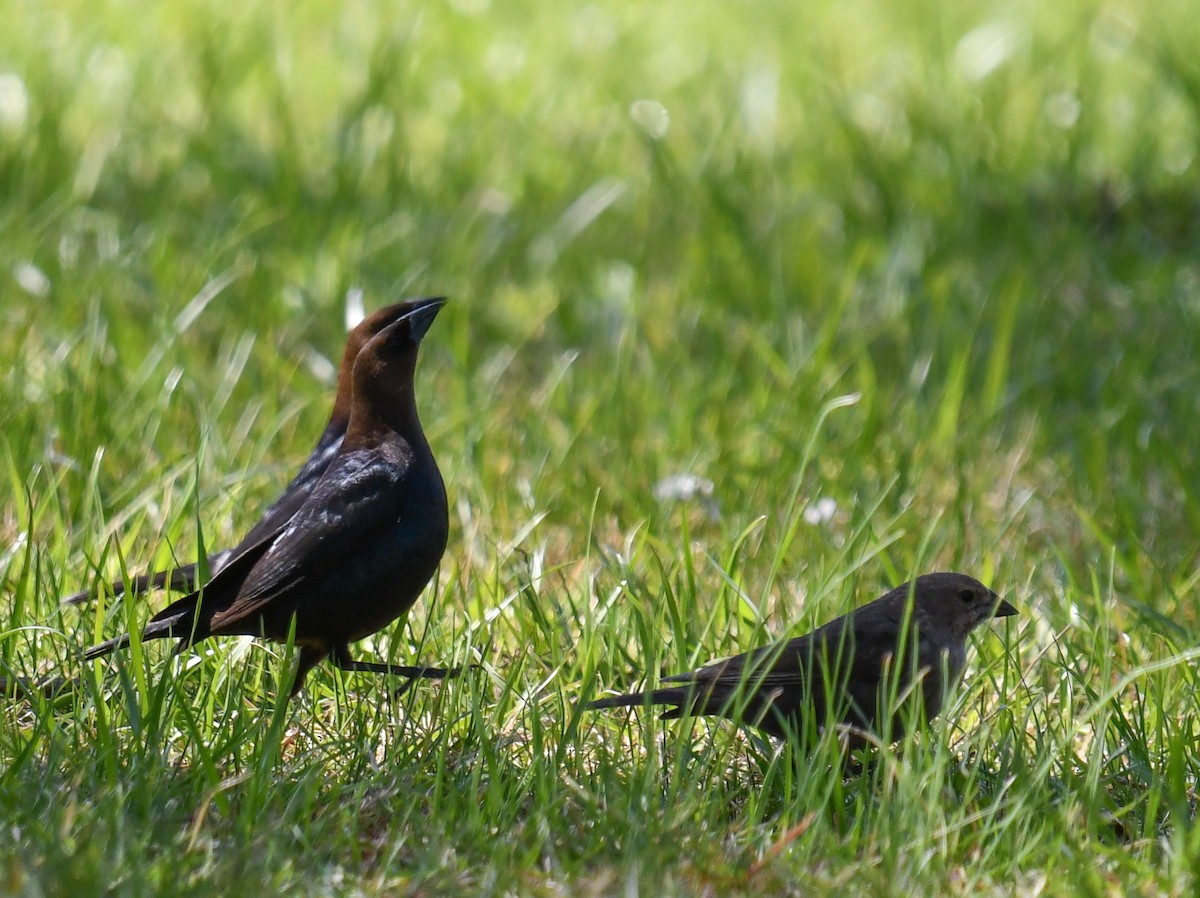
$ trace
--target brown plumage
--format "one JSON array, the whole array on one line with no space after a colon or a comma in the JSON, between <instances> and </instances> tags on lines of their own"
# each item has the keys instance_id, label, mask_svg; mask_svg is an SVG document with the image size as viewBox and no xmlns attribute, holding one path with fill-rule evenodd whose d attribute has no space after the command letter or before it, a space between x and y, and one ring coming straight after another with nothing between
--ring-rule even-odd
<instances>
[{"instance_id":1,"label":"brown plumage","mask_svg":"<svg viewBox=\"0 0 1200 898\"><path fill-rule=\"evenodd\" d=\"M214 575L242 551L278 534L305 501L340 449L350 419L353 366L361 349L380 331L414 309L439 298L431 297L402 302L385 307L364 318L348 335L340 365L334 404L329 421L307 461L281 494L236 546L210 554L207 559L210 576ZM197 564L190 563L170 570L137 576L131 582L115 581L110 588L114 596L156 588L191 591L196 585ZM96 594L92 588L65 598L63 604L80 604L93 600Z\"/></svg>"},{"instance_id":2,"label":"brown plumage","mask_svg":"<svg viewBox=\"0 0 1200 898\"><path fill-rule=\"evenodd\" d=\"M927 719L936 718L948 689L959 681L966 661L966 638L975 627L992 618L1017 614L1016 609L973 578L959 573L932 573L900 586L878 599L803 636L778 644L768 646L664 680L678 685L596 700L588 706L593 709L662 704L675 705L661 716L667 720L688 715L719 715L743 721L781 739L790 732L803 737L832 722L848 726L853 744L864 744L863 731L881 732L880 708L896 707L887 732L892 740L902 737L905 724L904 706L917 699ZM888 699L891 686L901 701L895 706ZM900 659L897 676L888 676Z\"/></svg>"},{"instance_id":3,"label":"brown plumage","mask_svg":"<svg viewBox=\"0 0 1200 898\"><path fill-rule=\"evenodd\" d=\"M444 301L432 299L412 303L406 312L369 339L353 363L351 406L344 438L331 462L285 527L241 548L207 584L156 614L143 630L142 639L178 638L177 652L209 636L244 634L285 642L292 627L301 656L292 694L299 691L310 668L328 656L343 670L437 677L457 673L437 668L414 668L351 660L348 644L377 631L401 616L415 601L433 575L446 546L448 529L447 501L442 479L418 418L413 388L418 346ZM97 658L129 644L129 636L121 636L89 649L85 658Z\"/></svg>"}]
</instances>

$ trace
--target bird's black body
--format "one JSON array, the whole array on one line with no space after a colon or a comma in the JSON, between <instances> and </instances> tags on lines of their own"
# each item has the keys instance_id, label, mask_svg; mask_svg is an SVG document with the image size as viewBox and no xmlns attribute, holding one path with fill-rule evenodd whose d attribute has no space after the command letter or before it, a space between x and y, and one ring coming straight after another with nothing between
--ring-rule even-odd
<instances>
[{"instance_id":1,"label":"bird's black body","mask_svg":"<svg viewBox=\"0 0 1200 898\"><path fill-rule=\"evenodd\" d=\"M157 613L143 630L143 639L178 637L180 650L208 636L245 634L284 642L292 631L302 656L293 691L298 691L308 670L328 655L343 669L436 676L448 673L439 669L405 668L350 660L348 644L377 631L408 611L435 572L448 540L448 507L443 481L417 417L412 381L418 344L443 301L424 299L375 336L361 349L353 370L353 400L347 429L338 452L286 526L239 550L206 585ZM129 643L126 635L89 649L88 658L98 657Z\"/></svg>"},{"instance_id":2,"label":"bird's black body","mask_svg":"<svg viewBox=\"0 0 1200 898\"><path fill-rule=\"evenodd\" d=\"M893 740L904 735L906 714L903 710L919 693L922 713L928 720L939 714L947 688L961 677L966 658L966 637L975 626L992 617L1016 614L1015 609L973 578L953 573L927 574L808 634L777 645L767 646L691 672L665 678L664 682L681 684L594 701L589 708L604 708L664 704L676 706L662 715L665 720L690 715L719 715L742 720L776 737L811 734L832 721L850 727L861 744L861 732L885 730ZM894 713L887 727L881 727L880 708L893 707Z\"/></svg>"}]
</instances>

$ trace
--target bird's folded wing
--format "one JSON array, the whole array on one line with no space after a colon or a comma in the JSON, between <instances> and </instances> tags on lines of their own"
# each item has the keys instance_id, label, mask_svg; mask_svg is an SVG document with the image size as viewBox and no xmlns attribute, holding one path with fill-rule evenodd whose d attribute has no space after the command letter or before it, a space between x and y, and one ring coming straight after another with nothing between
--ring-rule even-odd
<instances>
[{"instance_id":1,"label":"bird's folded wing","mask_svg":"<svg viewBox=\"0 0 1200 898\"><path fill-rule=\"evenodd\" d=\"M264 539L272 539L280 533L311 494L324 472L334 460L342 443L342 434L337 432L332 433L327 429L303 467L288 484L277 500L271 505L238 545L237 549L255 546Z\"/></svg>"},{"instance_id":2,"label":"bird's folded wing","mask_svg":"<svg viewBox=\"0 0 1200 898\"><path fill-rule=\"evenodd\" d=\"M792 639L785 643L763 646L746 654L687 673L664 678L667 682L719 682L725 685L743 682L751 687L800 686L809 683L815 671L822 680L830 668L838 671L838 680L877 682L885 658L894 654L899 626L897 622L877 616L859 615L836 621L810 634ZM848 632L843 624L848 620L851 624Z\"/></svg>"},{"instance_id":3,"label":"bird's folded wing","mask_svg":"<svg viewBox=\"0 0 1200 898\"><path fill-rule=\"evenodd\" d=\"M217 632L245 619L261 613L273 602L279 601L306 582L320 579L336 566L345 564L348 557L372 544L377 535L396 522L402 498L398 487L405 470L369 454L365 459L357 454L338 458L269 549L248 574L233 602L212 616L212 630Z\"/></svg>"}]
</instances>

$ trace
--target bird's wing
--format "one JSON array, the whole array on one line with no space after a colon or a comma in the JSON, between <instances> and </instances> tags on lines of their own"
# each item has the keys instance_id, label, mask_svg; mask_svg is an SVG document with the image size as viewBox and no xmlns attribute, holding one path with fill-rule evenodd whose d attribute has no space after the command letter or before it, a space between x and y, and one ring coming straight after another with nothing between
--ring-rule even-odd
<instances>
[{"instance_id":1,"label":"bird's wing","mask_svg":"<svg viewBox=\"0 0 1200 898\"><path fill-rule=\"evenodd\" d=\"M781 643L771 644L692 671L664 678L668 682L720 683L724 685L733 685L744 681L751 686L785 686L800 685L807 681L806 671L810 668L814 640L822 631L818 631Z\"/></svg>"},{"instance_id":2,"label":"bird's wing","mask_svg":"<svg viewBox=\"0 0 1200 898\"><path fill-rule=\"evenodd\" d=\"M758 659L763 666L747 675L746 680L769 689L812 688L811 700L820 703L831 698L853 710L852 722L873 726L882 700L881 690L886 685L885 670L896 655L905 623L903 606L898 604L864 608L785 645L781 653L777 646L759 650ZM902 692L914 661L915 641L910 634L907 643L910 647L902 661L898 684ZM907 626L911 635L916 624L910 620ZM775 661L765 652L775 650Z\"/></svg>"},{"instance_id":3,"label":"bird's wing","mask_svg":"<svg viewBox=\"0 0 1200 898\"><path fill-rule=\"evenodd\" d=\"M296 512L300 509L335 458L341 447L345 429L344 424L339 430L331 420L302 468L287 485L284 490L237 546L234 551L253 546L265 538L272 538L284 529Z\"/></svg>"},{"instance_id":4,"label":"bird's wing","mask_svg":"<svg viewBox=\"0 0 1200 898\"><path fill-rule=\"evenodd\" d=\"M767 687L794 687L808 684L815 667L819 676L828 668L835 668L843 679L877 682L880 670L887 656L894 654L901 621L880 610L871 614L852 613L832 621L813 632L780 644L768 645L718 663L664 679L677 682L740 682Z\"/></svg>"},{"instance_id":5,"label":"bird's wing","mask_svg":"<svg viewBox=\"0 0 1200 898\"><path fill-rule=\"evenodd\" d=\"M213 615L211 629L213 633L232 632L238 623L262 613L268 606L287 603L289 594L307 582L321 578L358 549L372 542L376 534L397 521L403 493L397 489L408 467L382 458L378 453L359 451L339 456L305 502L246 576L234 601Z\"/></svg>"}]
</instances>

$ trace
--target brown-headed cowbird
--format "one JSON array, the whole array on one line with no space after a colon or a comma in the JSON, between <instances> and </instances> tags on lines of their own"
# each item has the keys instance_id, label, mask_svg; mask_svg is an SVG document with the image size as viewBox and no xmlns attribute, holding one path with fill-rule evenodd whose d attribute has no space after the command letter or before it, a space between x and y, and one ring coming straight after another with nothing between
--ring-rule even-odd
<instances>
[{"instance_id":1,"label":"brown-headed cowbird","mask_svg":"<svg viewBox=\"0 0 1200 898\"><path fill-rule=\"evenodd\" d=\"M678 685L592 701L592 709L662 704L676 705L661 716L665 720L691 715L719 715L743 721L781 739L790 732L803 738L831 723L846 725L853 746L866 744L865 731L880 733L881 708L892 707L894 712L886 732L893 741L905 733L905 705L916 698L928 720L937 716L948 689L960 679L966 661L966 638L984 620L1017 614L1014 607L971 577L956 573L931 573L893 589L880 598L801 637L748 652L690 672L665 678Z\"/></svg>"},{"instance_id":2,"label":"brown-headed cowbird","mask_svg":"<svg viewBox=\"0 0 1200 898\"><path fill-rule=\"evenodd\" d=\"M340 449L350 417L353 365L360 351L373 336L417 306L438 298L432 297L397 303L378 310L362 320L348 335L339 370L335 400L330 419L309 458L284 491L236 546L210 555L207 559L210 576L214 575L243 550L279 533L303 503ZM170 570L137 576L129 584L119 580L110 585L113 596L119 596L128 591L137 593L153 588L167 588L186 591L195 588L197 577L196 563L190 563ZM63 604L80 604L96 598L94 590L85 590L63 599Z\"/></svg>"},{"instance_id":3,"label":"brown-headed cowbird","mask_svg":"<svg viewBox=\"0 0 1200 898\"><path fill-rule=\"evenodd\" d=\"M242 548L207 584L156 614L143 630L142 639L178 638L177 653L208 636L243 634L285 642L292 628L300 653L292 694L298 693L310 668L328 656L342 670L434 677L453 675L457 670L404 667L351 660L348 644L380 630L406 612L433 576L448 541L448 504L442 478L418 419L413 382L419 344L445 300L431 299L411 303L406 312L368 340L353 363L351 405L345 435L332 461L284 528ZM129 645L127 634L90 648L84 657L92 659Z\"/></svg>"}]
</instances>

